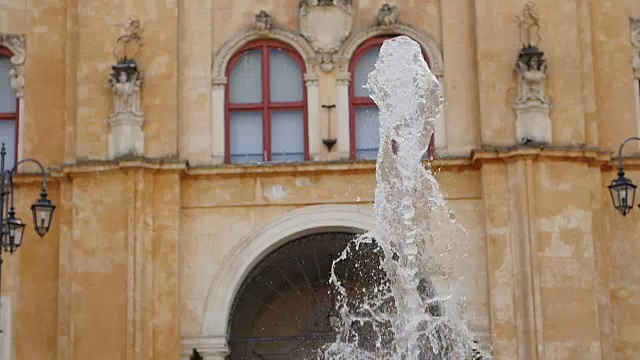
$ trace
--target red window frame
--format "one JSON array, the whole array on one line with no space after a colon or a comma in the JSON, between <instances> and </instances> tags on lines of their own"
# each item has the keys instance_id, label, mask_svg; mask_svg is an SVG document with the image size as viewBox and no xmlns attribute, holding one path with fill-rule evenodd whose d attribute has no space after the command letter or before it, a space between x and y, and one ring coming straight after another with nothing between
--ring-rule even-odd
<instances>
[{"instance_id":1,"label":"red window frame","mask_svg":"<svg viewBox=\"0 0 640 360\"><path fill-rule=\"evenodd\" d=\"M284 43L273 40L258 40L247 44L243 47L232 57L227 66L226 72L227 82L225 91L225 162L230 165L231 161L230 144L230 116L232 111L262 111L263 121L263 154L266 154L266 158L262 160L268 162L272 161L271 126L271 115L273 111L284 110L303 110L304 134L304 160L309 161L308 134L307 93L304 81L304 75L306 72L304 61L294 48ZM262 49L261 57L262 77L261 81L262 89L262 101L258 103L231 103L230 98L231 76L231 72L239 60L242 54L249 50L255 49ZM296 102L271 102L270 49L282 49L298 64L301 70L303 94L302 101Z\"/></svg>"},{"instance_id":2,"label":"red window frame","mask_svg":"<svg viewBox=\"0 0 640 360\"><path fill-rule=\"evenodd\" d=\"M354 71L361 57L370 49L381 45L385 40L395 37L393 36L384 36L369 39L361 44L352 57L349 68L351 79L349 88L350 108L350 155L351 159L357 159L356 146L356 109L363 107L377 107L374 101L367 96L355 96ZM432 160L435 155L435 132L431 138L427 151L427 157ZM423 50L423 55L427 64L431 67L430 60L427 53Z\"/></svg>"},{"instance_id":3,"label":"red window frame","mask_svg":"<svg viewBox=\"0 0 640 360\"><path fill-rule=\"evenodd\" d=\"M19 122L19 109L20 111L19 103L19 99L16 95L16 112L0 112L0 121L6 121L15 120L15 137L14 141L15 145L14 154L14 164L17 163L18 147ZM15 55L7 47L0 46L0 56L5 57L9 59ZM0 74L0 76L8 76L8 74Z\"/></svg>"}]
</instances>

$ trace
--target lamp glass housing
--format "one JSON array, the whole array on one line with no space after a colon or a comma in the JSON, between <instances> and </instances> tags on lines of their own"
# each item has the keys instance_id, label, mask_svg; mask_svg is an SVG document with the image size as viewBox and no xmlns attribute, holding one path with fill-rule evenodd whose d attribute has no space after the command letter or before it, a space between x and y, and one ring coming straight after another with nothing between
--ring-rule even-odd
<instances>
[{"instance_id":1,"label":"lamp glass housing","mask_svg":"<svg viewBox=\"0 0 640 360\"><path fill-rule=\"evenodd\" d=\"M18 249L21 245L23 237L25 225L22 221L11 214L8 219L4 223L4 233L2 237L2 244L6 251L8 251L12 253Z\"/></svg>"},{"instance_id":2,"label":"lamp glass housing","mask_svg":"<svg viewBox=\"0 0 640 360\"><path fill-rule=\"evenodd\" d=\"M47 198L46 200L46 195L43 195L41 199L39 199L32 205L31 209L33 214L33 218L35 229L37 233L42 238L49 230L55 208L55 207Z\"/></svg>"},{"instance_id":3,"label":"lamp glass housing","mask_svg":"<svg viewBox=\"0 0 640 360\"><path fill-rule=\"evenodd\" d=\"M618 172L618 178L612 182L609 188L614 207L625 217L630 212L634 205L636 186L628 179L624 176L624 172Z\"/></svg>"}]
</instances>

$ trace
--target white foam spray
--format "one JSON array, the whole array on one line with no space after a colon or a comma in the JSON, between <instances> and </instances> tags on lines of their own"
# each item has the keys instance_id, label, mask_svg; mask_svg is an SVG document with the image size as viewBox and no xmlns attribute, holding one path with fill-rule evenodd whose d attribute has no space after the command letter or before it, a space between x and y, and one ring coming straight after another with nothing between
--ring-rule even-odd
<instances>
[{"instance_id":1,"label":"white foam spray","mask_svg":"<svg viewBox=\"0 0 640 360\"><path fill-rule=\"evenodd\" d=\"M470 359L480 353L467 331L464 314L464 300L460 286L466 255L466 234L449 208L430 169L425 169L421 161L434 131L436 119L443 110L443 98L441 86L426 64L419 44L404 35L384 42L374 71L369 74L368 85L372 98L378 106L380 123L380 145L377 161L375 202L377 221L376 232L357 237L334 263L330 282L336 294L336 305L340 320L337 341L325 348L321 357L333 359ZM359 274L361 284L374 283L373 287L364 290L345 288L336 272L336 267L356 254L364 246L379 246L382 250L379 267L386 276L364 273Z\"/></svg>"}]
</instances>

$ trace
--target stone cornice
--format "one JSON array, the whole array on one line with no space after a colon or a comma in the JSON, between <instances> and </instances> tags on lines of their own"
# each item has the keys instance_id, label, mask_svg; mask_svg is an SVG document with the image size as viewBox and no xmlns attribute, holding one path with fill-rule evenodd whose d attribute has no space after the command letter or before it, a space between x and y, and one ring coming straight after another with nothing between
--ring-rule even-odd
<instances>
[{"instance_id":1,"label":"stone cornice","mask_svg":"<svg viewBox=\"0 0 640 360\"><path fill-rule=\"evenodd\" d=\"M156 172L177 172L184 176L235 176L239 177L331 173L375 173L376 164L375 160L355 160L341 161L231 165L218 164L190 166L188 162L176 159L159 159L136 158L107 161L82 161L51 168L48 177L52 182L80 176L90 176L96 173L116 172L131 170L144 170ZM520 146L516 147L496 147L471 150L470 156L447 157L423 162L425 166L429 166L436 172L447 171L451 172L468 171L476 171L486 164L511 162L528 159L538 161L587 163L589 167L599 167L604 171L617 170L617 159L612 157L612 152L596 149L574 148L544 148ZM16 183L28 183L40 181L39 174L24 172L15 177ZM624 163L625 169L640 170L640 154L625 157Z\"/></svg>"},{"instance_id":2,"label":"stone cornice","mask_svg":"<svg viewBox=\"0 0 640 360\"><path fill-rule=\"evenodd\" d=\"M537 147L529 147L521 146L519 147L502 147L477 149L472 151L471 156L473 163L481 165L485 163L507 162L525 159L530 159L559 161L582 162L588 163L591 166L604 166L611 161L611 153L602 151L598 149L572 148L554 147L555 148Z\"/></svg>"}]
</instances>

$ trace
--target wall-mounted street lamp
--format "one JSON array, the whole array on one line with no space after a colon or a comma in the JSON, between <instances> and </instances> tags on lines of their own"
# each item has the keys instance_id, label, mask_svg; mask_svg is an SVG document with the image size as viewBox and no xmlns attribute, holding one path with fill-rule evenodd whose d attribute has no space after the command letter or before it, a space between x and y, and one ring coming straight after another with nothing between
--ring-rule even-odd
<instances>
[{"instance_id":1,"label":"wall-mounted street lamp","mask_svg":"<svg viewBox=\"0 0 640 360\"><path fill-rule=\"evenodd\" d=\"M635 193L637 187L628 179L625 176L622 160L622 155L623 147L631 140L640 140L640 137L634 137L627 138L620 146L618 157L619 164L618 179L613 180L609 188L614 206L624 217L630 212L634 205Z\"/></svg>"},{"instance_id":2,"label":"wall-mounted street lamp","mask_svg":"<svg viewBox=\"0 0 640 360\"><path fill-rule=\"evenodd\" d=\"M22 245L22 241L25 225L20 219L16 217L14 205L14 189L13 178L19 165L28 162L34 163L41 169L42 185L40 196L31 207L35 229L36 233L42 238L49 230L55 206L47 198L46 175L45 169L39 161L32 159L25 159L20 161L10 170L5 170L5 162L6 152L4 142L0 149L0 212L1 216L0 227L0 241L2 249L0 249L0 255L2 254L2 250L11 253L15 252ZM2 257L0 257L0 280L1 276Z\"/></svg>"}]
</instances>

